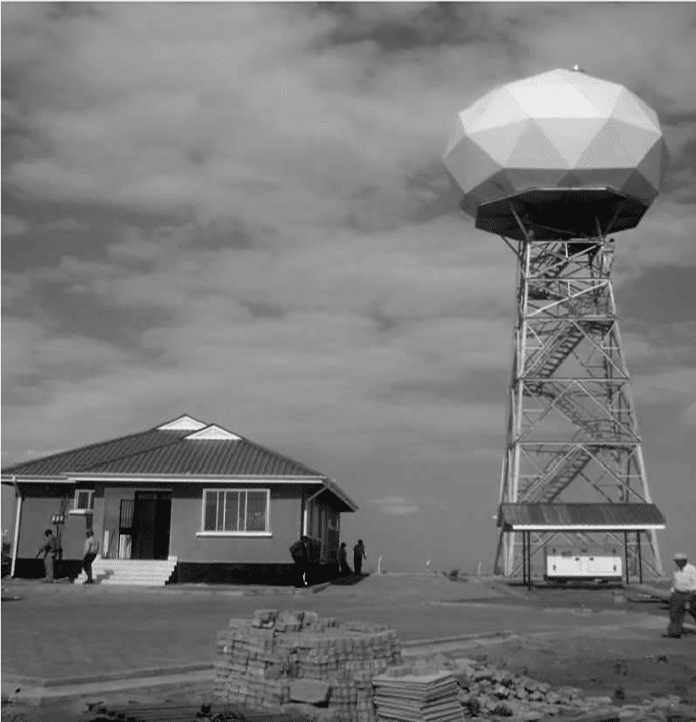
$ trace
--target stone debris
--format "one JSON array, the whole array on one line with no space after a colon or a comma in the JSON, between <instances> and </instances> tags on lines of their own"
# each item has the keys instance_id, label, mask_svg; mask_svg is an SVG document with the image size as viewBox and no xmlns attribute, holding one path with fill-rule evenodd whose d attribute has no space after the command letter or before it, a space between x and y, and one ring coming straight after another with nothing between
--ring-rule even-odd
<instances>
[{"instance_id":1,"label":"stone debris","mask_svg":"<svg viewBox=\"0 0 696 722\"><path fill-rule=\"evenodd\" d=\"M218 633L217 646L215 697L220 701L267 709L320 722L375 722L372 679L390 666L401 664L401 646L395 632L389 628L357 622L340 623L330 618L320 618L314 611L281 612L267 609L255 611L252 620L232 619L228 628Z\"/></svg>"}]
</instances>

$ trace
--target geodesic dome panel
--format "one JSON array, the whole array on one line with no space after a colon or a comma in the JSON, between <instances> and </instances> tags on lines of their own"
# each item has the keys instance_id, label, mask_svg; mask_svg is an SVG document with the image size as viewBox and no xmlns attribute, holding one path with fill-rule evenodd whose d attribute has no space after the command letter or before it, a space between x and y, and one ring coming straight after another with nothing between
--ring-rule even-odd
<instances>
[{"instance_id":1,"label":"geodesic dome panel","mask_svg":"<svg viewBox=\"0 0 696 722\"><path fill-rule=\"evenodd\" d=\"M638 97L619 84L604 81L579 72L559 69L496 88L460 113L443 158L447 170L464 193L462 208L476 219L478 228L521 238L520 219L533 230L537 238L548 237L597 235L598 226L605 232L634 227L657 195L667 169L668 155L656 113Z\"/></svg>"}]
</instances>

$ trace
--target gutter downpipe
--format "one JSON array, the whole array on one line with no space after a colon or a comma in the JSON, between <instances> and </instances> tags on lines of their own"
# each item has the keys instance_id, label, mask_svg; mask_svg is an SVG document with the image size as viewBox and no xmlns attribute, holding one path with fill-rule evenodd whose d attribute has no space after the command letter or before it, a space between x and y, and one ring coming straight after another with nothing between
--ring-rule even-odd
<instances>
[{"instance_id":1,"label":"gutter downpipe","mask_svg":"<svg viewBox=\"0 0 696 722\"><path fill-rule=\"evenodd\" d=\"M12 475L13 483L18 499L15 520L15 526L13 538L13 544L10 575L13 579L15 575L15 570L18 551L18 543L22 504L22 497L19 491L16 480L16 476Z\"/></svg>"},{"instance_id":2,"label":"gutter downpipe","mask_svg":"<svg viewBox=\"0 0 696 722\"><path fill-rule=\"evenodd\" d=\"M302 531L302 536L307 536L308 516L307 512L309 503L310 503L322 493L327 490L328 487L322 485L322 488L314 494L307 498L304 502L303 516Z\"/></svg>"}]
</instances>

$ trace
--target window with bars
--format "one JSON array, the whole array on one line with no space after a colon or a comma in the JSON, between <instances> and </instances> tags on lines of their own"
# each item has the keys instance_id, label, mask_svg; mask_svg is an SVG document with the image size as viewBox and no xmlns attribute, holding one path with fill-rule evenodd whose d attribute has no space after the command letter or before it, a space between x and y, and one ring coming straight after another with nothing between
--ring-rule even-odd
<instances>
[{"instance_id":1,"label":"window with bars","mask_svg":"<svg viewBox=\"0 0 696 722\"><path fill-rule=\"evenodd\" d=\"M269 512L270 490L204 490L203 497L203 532L216 533L242 534L269 533Z\"/></svg>"},{"instance_id":2,"label":"window with bars","mask_svg":"<svg viewBox=\"0 0 696 722\"><path fill-rule=\"evenodd\" d=\"M82 489L77 489L75 492L73 507L71 511L75 512L88 513L93 511L94 505L94 490Z\"/></svg>"}]
</instances>

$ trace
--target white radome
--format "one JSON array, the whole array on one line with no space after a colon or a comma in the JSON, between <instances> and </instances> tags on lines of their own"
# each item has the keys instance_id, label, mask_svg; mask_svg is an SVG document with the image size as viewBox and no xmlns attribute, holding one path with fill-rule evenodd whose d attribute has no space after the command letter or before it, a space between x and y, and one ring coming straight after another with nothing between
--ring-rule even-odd
<instances>
[{"instance_id":1,"label":"white radome","mask_svg":"<svg viewBox=\"0 0 696 722\"><path fill-rule=\"evenodd\" d=\"M581 71L557 69L496 88L459 113L443 161L450 175L464 193L462 208L477 219L477 227L499 233L515 223L506 209L511 198L518 198L517 209L530 210L533 217L543 203L558 203L561 198L570 212L568 234L585 232L573 227L571 207L581 200L579 192L589 192L582 201L586 211L588 202L599 204L608 215L616 216L612 230L634 227L658 194L667 169L668 155L657 115L645 102L621 85L592 77Z\"/></svg>"}]
</instances>

